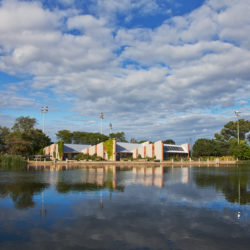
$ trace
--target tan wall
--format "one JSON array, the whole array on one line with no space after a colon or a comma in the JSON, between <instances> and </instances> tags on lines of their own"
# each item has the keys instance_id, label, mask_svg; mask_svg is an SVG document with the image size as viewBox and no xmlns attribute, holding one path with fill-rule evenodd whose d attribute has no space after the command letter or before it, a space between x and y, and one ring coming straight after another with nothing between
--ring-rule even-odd
<instances>
[{"instance_id":1,"label":"tan wall","mask_svg":"<svg viewBox=\"0 0 250 250\"><path fill-rule=\"evenodd\" d=\"M104 147L103 143L99 143L98 145L97 143L97 156L104 158Z\"/></svg>"},{"instance_id":2,"label":"tan wall","mask_svg":"<svg viewBox=\"0 0 250 250\"><path fill-rule=\"evenodd\" d=\"M58 145L56 144L51 144L51 145L44 148L43 150L45 155L50 155L51 157L51 159L59 159L60 161L59 156L58 149ZM55 155L55 157L53 156ZM55 151L55 154L54 153Z\"/></svg>"},{"instance_id":3,"label":"tan wall","mask_svg":"<svg viewBox=\"0 0 250 250\"><path fill-rule=\"evenodd\" d=\"M189 144L187 143L188 144L184 144L180 145L185 149L186 153L187 151L189 155Z\"/></svg>"},{"instance_id":4,"label":"tan wall","mask_svg":"<svg viewBox=\"0 0 250 250\"><path fill-rule=\"evenodd\" d=\"M163 161L163 142L161 141L157 141L159 142L155 142L154 145L155 156L157 160Z\"/></svg>"}]
</instances>

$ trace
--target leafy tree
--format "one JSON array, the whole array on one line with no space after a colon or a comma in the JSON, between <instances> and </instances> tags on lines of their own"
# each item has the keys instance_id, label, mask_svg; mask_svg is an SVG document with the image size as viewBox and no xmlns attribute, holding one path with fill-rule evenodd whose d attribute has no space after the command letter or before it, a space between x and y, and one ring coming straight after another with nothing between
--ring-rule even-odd
<instances>
[{"instance_id":1,"label":"leafy tree","mask_svg":"<svg viewBox=\"0 0 250 250\"><path fill-rule=\"evenodd\" d=\"M56 135L57 139L64 142L64 143L68 143L71 144L72 142L73 136L72 132L71 132L68 130L59 130Z\"/></svg>"},{"instance_id":2,"label":"leafy tree","mask_svg":"<svg viewBox=\"0 0 250 250\"><path fill-rule=\"evenodd\" d=\"M5 127L1 127L0 125L0 151L5 151L5 145L6 139L8 135L10 132L9 128Z\"/></svg>"},{"instance_id":3,"label":"leafy tree","mask_svg":"<svg viewBox=\"0 0 250 250\"><path fill-rule=\"evenodd\" d=\"M223 129L221 130L219 134L217 132L214 137L216 141L228 142L230 139L237 138L237 121L231 121L226 124L225 124ZM250 121L243 119L239 119L239 134L240 140L245 140L246 136L246 134L250 132Z\"/></svg>"},{"instance_id":4,"label":"leafy tree","mask_svg":"<svg viewBox=\"0 0 250 250\"><path fill-rule=\"evenodd\" d=\"M175 145L176 144L174 140L170 139L168 139L162 142L165 144L170 144Z\"/></svg>"},{"instance_id":5,"label":"leafy tree","mask_svg":"<svg viewBox=\"0 0 250 250\"><path fill-rule=\"evenodd\" d=\"M136 139L135 138L131 138L130 141L130 143L138 143Z\"/></svg>"},{"instance_id":6,"label":"leafy tree","mask_svg":"<svg viewBox=\"0 0 250 250\"><path fill-rule=\"evenodd\" d=\"M110 135L110 138L113 138L117 140L117 142L127 142L126 138L125 137L125 133L123 132L119 132L115 133L111 133Z\"/></svg>"},{"instance_id":7,"label":"leafy tree","mask_svg":"<svg viewBox=\"0 0 250 250\"><path fill-rule=\"evenodd\" d=\"M36 119L34 118L30 118L28 115L27 117L21 116L16 119L15 123L12 128L13 131L16 132L27 133L31 130L35 128L34 127L36 124Z\"/></svg>"},{"instance_id":8,"label":"leafy tree","mask_svg":"<svg viewBox=\"0 0 250 250\"><path fill-rule=\"evenodd\" d=\"M220 147L219 143L214 140L213 140L202 138L203 139L198 139L193 146L192 150L192 154L194 157L207 156L221 156Z\"/></svg>"},{"instance_id":9,"label":"leafy tree","mask_svg":"<svg viewBox=\"0 0 250 250\"><path fill-rule=\"evenodd\" d=\"M29 141L22 139L21 135L20 134L10 133L6 141L6 145L7 151L9 154L17 155L21 155L28 154L31 150L31 144Z\"/></svg>"},{"instance_id":10,"label":"leafy tree","mask_svg":"<svg viewBox=\"0 0 250 250\"><path fill-rule=\"evenodd\" d=\"M250 148L244 140L240 141L240 143L239 145L236 139L232 139L234 140L231 140L231 143L230 147L229 152L240 160L250 160Z\"/></svg>"},{"instance_id":11,"label":"leafy tree","mask_svg":"<svg viewBox=\"0 0 250 250\"><path fill-rule=\"evenodd\" d=\"M36 119L34 118L26 117L20 116L22 117L17 118L12 128L12 132L9 132L7 136L6 137L5 141L7 152L10 154L26 155L37 154L41 148L43 148L48 145L51 144L50 138L46 135L40 130L39 129L35 129L34 127L36 123ZM5 132L7 133L7 131L5 128Z\"/></svg>"}]
</instances>

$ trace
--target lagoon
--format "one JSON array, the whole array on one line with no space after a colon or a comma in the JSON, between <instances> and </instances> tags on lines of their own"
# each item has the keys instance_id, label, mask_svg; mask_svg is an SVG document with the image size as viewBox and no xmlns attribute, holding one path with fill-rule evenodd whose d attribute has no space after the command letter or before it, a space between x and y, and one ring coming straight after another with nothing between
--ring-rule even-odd
<instances>
[{"instance_id":1,"label":"lagoon","mask_svg":"<svg viewBox=\"0 0 250 250\"><path fill-rule=\"evenodd\" d=\"M32 168L22 171L0 171L0 249L200 249L250 249L250 166L246 165L226 167L133 167L121 168L114 166L54 171L39 171Z\"/></svg>"}]
</instances>

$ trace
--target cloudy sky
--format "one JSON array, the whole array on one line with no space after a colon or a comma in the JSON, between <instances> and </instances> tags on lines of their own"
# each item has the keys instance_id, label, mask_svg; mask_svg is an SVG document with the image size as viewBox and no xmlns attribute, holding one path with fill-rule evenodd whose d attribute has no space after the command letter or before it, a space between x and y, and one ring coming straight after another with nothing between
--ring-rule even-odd
<instances>
[{"instance_id":1,"label":"cloudy sky","mask_svg":"<svg viewBox=\"0 0 250 250\"><path fill-rule=\"evenodd\" d=\"M38 121L38 128L42 126L41 106L48 105L50 110L46 116L46 131L54 140L56 130L64 129L96 132L100 130L100 112L104 112L104 133L109 134L109 123L113 123L113 132L125 131L127 138L146 139L154 140L172 138L179 144L202 137L211 138L229 121L235 119L233 110L241 110L241 118L250 119L249 101L250 85L250 0L81 0L29 0L25 1L9 0L0 0L0 125L11 126L16 117L21 115L35 117Z\"/></svg>"}]
</instances>

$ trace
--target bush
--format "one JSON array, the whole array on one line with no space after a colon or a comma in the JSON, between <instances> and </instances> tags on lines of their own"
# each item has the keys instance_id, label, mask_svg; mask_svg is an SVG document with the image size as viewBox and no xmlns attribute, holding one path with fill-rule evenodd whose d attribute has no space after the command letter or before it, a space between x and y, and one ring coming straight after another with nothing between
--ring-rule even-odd
<instances>
[{"instance_id":1,"label":"bush","mask_svg":"<svg viewBox=\"0 0 250 250\"><path fill-rule=\"evenodd\" d=\"M21 156L15 155L0 155L0 168L17 169L21 169L26 167L26 162Z\"/></svg>"},{"instance_id":2,"label":"bush","mask_svg":"<svg viewBox=\"0 0 250 250\"><path fill-rule=\"evenodd\" d=\"M75 158L72 159L77 160L83 160L90 161L88 160L97 161L103 161L103 158L98 156L95 154L91 156L92 155L86 154L81 154L83 153L79 154L73 157Z\"/></svg>"}]
</instances>

